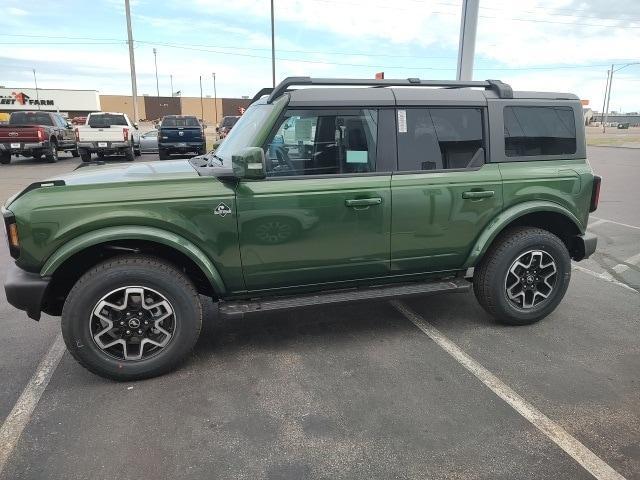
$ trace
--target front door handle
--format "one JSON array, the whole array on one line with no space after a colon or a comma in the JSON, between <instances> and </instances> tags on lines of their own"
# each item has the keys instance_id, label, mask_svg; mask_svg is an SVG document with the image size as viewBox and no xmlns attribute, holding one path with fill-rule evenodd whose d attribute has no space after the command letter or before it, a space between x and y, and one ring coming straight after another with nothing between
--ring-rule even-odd
<instances>
[{"instance_id":1,"label":"front door handle","mask_svg":"<svg viewBox=\"0 0 640 480\"><path fill-rule=\"evenodd\" d=\"M467 191L462 193L462 198L465 199L476 199L489 198L494 196L495 192L491 190L482 190L478 191Z\"/></svg>"},{"instance_id":2,"label":"front door handle","mask_svg":"<svg viewBox=\"0 0 640 480\"><path fill-rule=\"evenodd\" d=\"M378 197L373 198L353 199L349 199L345 200L345 205L348 207L356 207L354 208L363 207L367 207L375 205L380 205L382 202L382 198Z\"/></svg>"}]
</instances>

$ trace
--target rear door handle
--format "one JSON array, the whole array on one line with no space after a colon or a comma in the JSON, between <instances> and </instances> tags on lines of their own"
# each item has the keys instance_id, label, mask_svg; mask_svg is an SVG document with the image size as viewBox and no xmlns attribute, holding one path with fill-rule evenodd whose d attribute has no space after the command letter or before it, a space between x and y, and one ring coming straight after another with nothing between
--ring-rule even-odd
<instances>
[{"instance_id":1,"label":"rear door handle","mask_svg":"<svg viewBox=\"0 0 640 480\"><path fill-rule=\"evenodd\" d=\"M348 207L366 207L376 205L380 205L382 202L382 198L378 197L373 198L355 199L349 199L345 200L345 205Z\"/></svg>"},{"instance_id":2,"label":"rear door handle","mask_svg":"<svg viewBox=\"0 0 640 480\"><path fill-rule=\"evenodd\" d=\"M491 190L483 190L479 191L467 191L462 193L462 198L465 199L479 199L493 197L495 194L495 192Z\"/></svg>"}]
</instances>

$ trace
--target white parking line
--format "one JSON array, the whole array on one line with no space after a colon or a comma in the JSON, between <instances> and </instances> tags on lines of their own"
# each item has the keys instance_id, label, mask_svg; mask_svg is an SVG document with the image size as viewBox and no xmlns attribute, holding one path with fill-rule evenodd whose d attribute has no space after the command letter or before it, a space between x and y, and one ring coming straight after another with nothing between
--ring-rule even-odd
<instances>
[{"instance_id":1,"label":"white parking line","mask_svg":"<svg viewBox=\"0 0 640 480\"><path fill-rule=\"evenodd\" d=\"M497 377L471 357L428 322L405 306L402 302L395 300L390 303L403 315L491 390L562 449L584 468L596 478L600 480L624 480L624 477L617 472L609 465L569 433L538 410Z\"/></svg>"},{"instance_id":2,"label":"white parking line","mask_svg":"<svg viewBox=\"0 0 640 480\"><path fill-rule=\"evenodd\" d=\"M46 355L42 359L36 371L24 390L0 429L0 475L18 441L23 430L28 423L36 406L51 378L65 350L65 345L62 337L59 333Z\"/></svg>"},{"instance_id":3,"label":"white parking line","mask_svg":"<svg viewBox=\"0 0 640 480\"><path fill-rule=\"evenodd\" d=\"M628 224L615 221L606 219L604 219L591 215L590 218L606 223L610 223L630 228L640 230L640 227L638 226ZM595 221L594 224L590 225L591 226L595 225Z\"/></svg>"},{"instance_id":4,"label":"white parking line","mask_svg":"<svg viewBox=\"0 0 640 480\"><path fill-rule=\"evenodd\" d=\"M607 222L605 221L607 220L599 219L595 221L589 224L588 223L588 228L592 228L593 227ZM593 218L595 217L591 217L589 218Z\"/></svg>"},{"instance_id":5,"label":"white parking line","mask_svg":"<svg viewBox=\"0 0 640 480\"><path fill-rule=\"evenodd\" d=\"M640 293L639 291L628 285L613 278L613 277L610 273L606 272L599 273L589 269L576 264L572 264L572 268L576 270L594 277L608 282L626 289L633 292L637 294Z\"/></svg>"}]
</instances>

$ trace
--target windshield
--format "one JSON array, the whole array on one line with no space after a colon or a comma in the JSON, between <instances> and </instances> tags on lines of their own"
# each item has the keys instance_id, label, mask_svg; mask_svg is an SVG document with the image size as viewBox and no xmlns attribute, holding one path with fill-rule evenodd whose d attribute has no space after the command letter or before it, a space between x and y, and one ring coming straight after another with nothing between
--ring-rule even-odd
<instances>
[{"instance_id":1,"label":"windshield","mask_svg":"<svg viewBox=\"0 0 640 480\"><path fill-rule=\"evenodd\" d=\"M25 125L43 125L52 126L53 124L52 119L50 115L46 113L28 112L15 112L11 114L9 123L16 125L20 124Z\"/></svg>"},{"instance_id":2,"label":"windshield","mask_svg":"<svg viewBox=\"0 0 640 480\"><path fill-rule=\"evenodd\" d=\"M127 122L124 115L101 114L97 115L92 115L89 116L88 126L93 127L108 127L114 125L123 126L127 126Z\"/></svg>"},{"instance_id":3,"label":"windshield","mask_svg":"<svg viewBox=\"0 0 640 480\"><path fill-rule=\"evenodd\" d=\"M161 127L199 127L200 125L196 117L165 117L162 121Z\"/></svg>"},{"instance_id":4,"label":"windshield","mask_svg":"<svg viewBox=\"0 0 640 480\"><path fill-rule=\"evenodd\" d=\"M263 127L267 118L274 110L274 104L254 104L248 108L244 114L240 117L227 137L224 139L215 152L216 156L223 160L225 166L230 166L231 158L233 154L246 147L259 146L254 144L258 140L256 137Z\"/></svg>"}]
</instances>

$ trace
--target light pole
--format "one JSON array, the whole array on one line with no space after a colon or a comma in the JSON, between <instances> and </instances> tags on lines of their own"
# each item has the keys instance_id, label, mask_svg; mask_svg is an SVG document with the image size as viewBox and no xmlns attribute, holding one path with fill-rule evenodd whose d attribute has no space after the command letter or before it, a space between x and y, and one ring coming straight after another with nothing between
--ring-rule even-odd
<instances>
[{"instance_id":1,"label":"light pole","mask_svg":"<svg viewBox=\"0 0 640 480\"><path fill-rule=\"evenodd\" d=\"M201 74L199 78L200 84L200 94L201 112L201 119L203 123L204 121L204 113L203 102L202 83L202 76Z\"/></svg>"},{"instance_id":2,"label":"light pole","mask_svg":"<svg viewBox=\"0 0 640 480\"><path fill-rule=\"evenodd\" d=\"M156 48L153 48L154 59L155 69L156 82L157 90L157 97L159 97L159 84L158 79L157 60L157 52Z\"/></svg>"},{"instance_id":3,"label":"light pole","mask_svg":"<svg viewBox=\"0 0 640 480\"><path fill-rule=\"evenodd\" d=\"M479 0L463 0L462 7L458 59L456 80L473 80L473 67L479 6Z\"/></svg>"},{"instance_id":4,"label":"light pole","mask_svg":"<svg viewBox=\"0 0 640 480\"><path fill-rule=\"evenodd\" d=\"M218 117L217 100L216 81L216 74L214 71L212 74L213 78L214 94L214 99L215 119L215 124L217 127L218 121Z\"/></svg>"},{"instance_id":5,"label":"light pole","mask_svg":"<svg viewBox=\"0 0 640 480\"><path fill-rule=\"evenodd\" d=\"M132 90L132 95L134 118L135 122L139 121L139 117L137 99L137 88L135 66L134 52L132 34L130 7L129 0L125 0L126 19L127 27L128 41L130 65L131 82Z\"/></svg>"},{"instance_id":6,"label":"light pole","mask_svg":"<svg viewBox=\"0 0 640 480\"><path fill-rule=\"evenodd\" d=\"M276 82L275 84L275 44L274 21L274 0L271 0L271 32L272 54L272 85L275 89Z\"/></svg>"},{"instance_id":7,"label":"light pole","mask_svg":"<svg viewBox=\"0 0 640 480\"><path fill-rule=\"evenodd\" d=\"M606 98L606 103L605 110L603 116L603 134L605 131L605 125L608 118L609 105L610 101L612 83L613 77L613 73L621 70L629 66L636 65L640 65L640 62L632 62L623 65L616 69L614 64L612 64L609 77L608 92Z\"/></svg>"},{"instance_id":8,"label":"light pole","mask_svg":"<svg viewBox=\"0 0 640 480\"><path fill-rule=\"evenodd\" d=\"M32 69L33 71L34 80L36 93L37 100L38 110L40 110L39 93L37 82L36 73L35 69Z\"/></svg>"},{"instance_id":9,"label":"light pole","mask_svg":"<svg viewBox=\"0 0 640 480\"><path fill-rule=\"evenodd\" d=\"M603 100L603 105L601 113L601 118L603 130L603 133L605 133L604 113L606 105L606 103L608 92L609 87L610 75L611 70L607 70L607 76L604 95Z\"/></svg>"},{"instance_id":10,"label":"light pole","mask_svg":"<svg viewBox=\"0 0 640 480\"><path fill-rule=\"evenodd\" d=\"M170 74L170 79L171 93L171 97L175 96L174 95L173 84L172 74Z\"/></svg>"}]
</instances>

